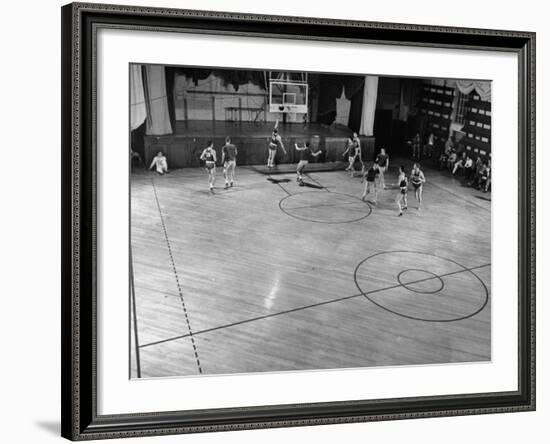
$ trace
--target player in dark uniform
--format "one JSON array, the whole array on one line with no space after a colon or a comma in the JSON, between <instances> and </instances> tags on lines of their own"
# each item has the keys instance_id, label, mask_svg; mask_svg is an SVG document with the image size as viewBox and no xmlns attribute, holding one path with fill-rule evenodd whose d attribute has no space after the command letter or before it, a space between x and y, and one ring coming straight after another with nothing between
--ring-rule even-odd
<instances>
[{"instance_id":1,"label":"player in dark uniform","mask_svg":"<svg viewBox=\"0 0 550 444\"><path fill-rule=\"evenodd\" d=\"M385 182L384 175L387 170L388 170L389 166L389 157L386 153L385 149L383 147L376 159L379 166L379 181L380 189L383 190L385 189Z\"/></svg>"},{"instance_id":2,"label":"player in dark uniform","mask_svg":"<svg viewBox=\"0 0 550 444\"><path fill-rule=\"evenodd\" d=\"M269 141L267 167L272 169L275 165L274 163L278 148L280 147L283 151L286 156L287 153L283 144L282 139L278 131L278 125L279 121L277 120L274 127L272 134Z\"/></svg>"},{"instance_id":3,"label":"player in dark uniform","mask_svg":"<svg viewBox=\"0 0 550 444\"><path fill-rule=\"evenodd\" d=\"M355 150L355 144L353 138L354 137L349 136L346 142L346 149L342 155L344 157L348 154L348 158L349 164L345 171L350 171L352 176L354 172L354 165L356 157Z\"/></svg>"},{"instance_id":4,"label":"player in dark uniform","mask_svg":"<svg viewBox=\"0 0 550 444\"><path fill-rule=\"evenodd\" d=\"M221 163L223 166L223 172L225 180L225 188L231 187L233 186L235 169L236 165L236 157L238 153L237 149L235 145L231 143L231 139L228 135L225 140L225 144L222 148L222 156Z\"/></svg>"},{"instance_id":5,"label":"player in dark uniform","mask_svg":"<svg viewBox=\"0 0 550 444\"><path fill-rule=\"evenodd\" d=\"M412 170L410 178L410 182L412 183L415 193L415 197L418 203L417 209L420 209L422 201L422 197L423 185L426 181L425 177L418 164L415 163Z\"/></svg>"},{"instance_id":6,"label":"player in dark uniform","mask_svg":"<svg viewBox=\"0 0 550 444\"><path fill-rule=\"evenodd\" d=\"M216 153L213 147L212 141L209 141L207 148L204 149L200 157L205 163L205 167L208 173L209 177L209 184L210 192L213 193L214 191L215 177Z\"/></svg>"},{"instance_id":7,"label":"player in dark uniform","mask_svg":"<svg viewBox=\"0 0 550 444\"><path fill-rule=\"evenodd\" d=\"M305 167L309 162L311 156L318 157L322 152L320 149L316 152L312 152L310 148L310 143L306 142L304 146L301 147L295 144L295 148L299 153L299 161L297 167L297 181L300 186L304 186L302 173Z\"/></svg>"},{"instance_id":8,"label":"player in dark uniform","mask_svg":"<svg viewBox=\"0 0 550 444\"><path fill-rule=\"evenodd\" d=\"M398 181L399 193L396 200L399 210L399 216L402 216L404 210L406 210L408 205L407 200L408 187L408 183L405 171L404 166L400 166L399 171Z\"/></svg>"},{"instance_id":9,"label":"player in dark uniform","mask_svg":"<svg viewBox=\"0 0 550 444\"><path fill-rule=\"evenodd\" d=\"M377 202L377 197L376 178L379 173L379 168L376 160L371 167L367 170L363 174L362 182L364 182L364 188L362 196L362 200L365 201L368 194L372 192L374 193L374 199L373 203L376 204Z\"/></svg>"}]
</instances>

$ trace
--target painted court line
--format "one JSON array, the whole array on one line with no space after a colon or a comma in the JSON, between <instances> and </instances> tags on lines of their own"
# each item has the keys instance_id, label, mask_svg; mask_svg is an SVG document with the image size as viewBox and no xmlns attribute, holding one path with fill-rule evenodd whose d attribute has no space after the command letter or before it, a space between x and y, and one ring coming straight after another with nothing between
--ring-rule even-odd
<instances>
[{"instance_id":1,"label":"painted court line","mask_svg":"<svg viewBox=\"0 0 550 444\"><path fill-rule=\"evenodd\" d=\"M194 332L193 335L195 336L231 327L245 324L278 316L293 313L299 311L339 302L385 291L404 286L401 284L397 284L391 286L373 290L364 293L360 293L333 299L317 303L294 308L248 319L207 329ZM141 345L141 348L144 348L188 337L191 335L187 334L185 335L181 335ZM445 277L462 273L490 266L490 263L470 268L463 269L440 275L438 277ZM404 283L408 285L424 282L435 279L434 277L430 277Z\"/></svg>"}]
</instances>

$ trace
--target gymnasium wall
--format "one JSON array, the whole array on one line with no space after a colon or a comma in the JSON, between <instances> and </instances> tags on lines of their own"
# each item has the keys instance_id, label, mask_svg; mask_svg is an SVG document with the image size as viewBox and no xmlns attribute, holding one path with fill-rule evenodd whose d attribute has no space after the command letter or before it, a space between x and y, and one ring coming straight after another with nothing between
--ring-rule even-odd
<instances>
[{"instance_id":1,"label":"gymnasium wall","mask_svg":"<svg viewBox=\"0 0 550 444\"><path fill-rule=\"evenodd\" d=\"M219 162L221 158L221 148L225 142L224 137L190 137L174 135L176 136L144 136L144 161L147 168L158 151L162 151L165 155L170 169L190 167L199 167L204 164L200 160L200 156L208 141L212 140ZM261 137L240 137L233 136L232 141L238 148L237 165L262 165L266 163L268 139ZM316 159L312 159L312 163L319 162L339 162L343 161L342 153L345 148L346 139L342 137L329 137L311 136L310 141L313 150L321 149L325 152ZM298 153L292 148L295 143L303 143L303 136L300 137L283 137L283 142L287 150L287 155L283 155L282 150L277 153L276 163L298 163ZM364 161L372 161L375 156L375 139L371 137L361 136L362 156Z\"/></svg>"}]
</instances>

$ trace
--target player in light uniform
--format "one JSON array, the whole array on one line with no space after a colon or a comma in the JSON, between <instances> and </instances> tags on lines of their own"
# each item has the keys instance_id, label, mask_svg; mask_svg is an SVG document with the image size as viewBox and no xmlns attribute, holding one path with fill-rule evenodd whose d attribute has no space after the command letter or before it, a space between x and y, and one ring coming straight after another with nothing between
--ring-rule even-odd
<instances>
[{"instance_id":1,"label":"player in light uniform","mask_svg":"<svg viewBox=\"0 0 550 444\"><path fill-rule=\"evenodd\" d=\"M305 167L309 162L311 156L318 157L322 152L320 149L316 152L311 151L309 142L306 142L304 146L301 147L295 144L295 148L299 153L299 161L297 167L297 181L300 186L304 186L302 173Z\"/></svg>"},{"instance_id":2,"label":"player in light uniform","mask_svg":"<svg viewBox=\"0 0 550 444\"><path fill-rule=\"evenodd\" d=\"M417 209L420 209L422 202L422 197L423 185L426 181L425 177L418 164L415 163L412 170L410 178L410 182L412 183L415 193L415 197L418 203Z\"/></svg>"},{"instance_id":3,"label":"player in light uniform","mask_svg":"<svg viewBox=\"0 0 550 444\"><path fill-rule=\"evenodd\" d=\"M217 158L216 157L216 153L213 147L212 141L209 141L207 148L204 149L200 157L205 163L205 167L208 173L209 177L209 184L210 192L214 194L214 189L216 169L215 167Z\"/></svg>"},{"instance_id":4,"label":"player in light uniform","mask_svg":"<svg viewBox=\"0 0 550 444\"><path fill-rule=\"evenodd\" d=\"M274 163L278 148L280 147L283 151L286 156L287 153L283 145L282 139L278 131L278 125L279 121L277 120L274 127L272 134L270 138L268 149L268 154L267 167L272 169L275 165Z\"/></svg>"},{"instance_id":5,"label":"player in light uniform","mask_svg":"<svg viewBox=\"0 0 550 444\"><path fill-rule=\"evenodd\" d=\"M223 172L225 180L225 188L233 187L235 169L236 165L236 157L238 153L237 149L235 145L231 143L231 139L228 135L225 140L225 144L222 148L222 154L221 163L223 166Z\"/></svg>"},{"instance_id":6,"label":"player in light uniform","mask_svg":"<svg viewBox=\"0 0 550 444\"><path fill-rule=\"evenodd\" d=\"M153 159L151 164L149 168L149 170L153 169L153 167L156 167L156 172L161 175L168 173L168 169L167 160L162 151L159 151L155 157Z\"/></svg>"}]
</instances>

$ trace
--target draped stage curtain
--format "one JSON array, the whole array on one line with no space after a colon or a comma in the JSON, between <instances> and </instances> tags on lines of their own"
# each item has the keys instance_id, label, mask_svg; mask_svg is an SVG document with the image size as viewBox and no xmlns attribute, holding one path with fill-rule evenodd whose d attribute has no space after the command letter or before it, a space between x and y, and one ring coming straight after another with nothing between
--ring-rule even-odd
<instances>
[{"instance_id":1,"label":"draped stage curtain","mask_svg":"<svg viewBox=\"0 0 550 444\"><path fill-rule=\"evenodd\" d=\"M372 136L373 134L373 130L376 107L378 87L378 76L374 76L366 75L365 79L363 95L363 101L361 117L361 123L359 132L361 135Z\"/></svg>"},{"instance_id":2,"label":"draped stage curtain","mask_svg":"<svg viewBox=\"0 0 550 444\"><path fill-rule=\"evenodd\" d=\"M168 103L165 67L156 65L145 65L145 99L147 111L147 122L146 135L160 135L173 134Z\"/></svg>"},{"instance_id":3,"label":"draped stage curtain","mask_svg":"<svg viewBox=\"0 0 550 444\"><path fill-rule=\"evenodd\" d=\"M452 80L436 79L432 79L431 82L432 85L446 86L451 87L456 87L462 94L469 95L474 89L482 101L491 101L491 82L487 81L461 80Z\"/></svg>"},{"instance_id":4,"label":"draped stage curtain","mask_svg":"<svg viewBox=\"0 0 550 444\"><path fill-rule=\"evenodd\" d=\"M351 101L346 98L345 91L345 87L342 88L342 93L340 97L336 99L336 117L334 123L337 124L343 125L347 127L349 123Z\"/></svg>"},{"instance_id":5,"label":"draped stage curtain","mask_svg":"<svg viewBox=\"0 0 550 444\"><path fill-rule=\"evenodd\" d=\"M491 101L491 83L486 81L460 80L456 80L456 86L462 94L470 94L474 89L480 97L482 101Z\"/></svg>"},{"instance_id":6,"label":"draped stage curtain","mask_svg":"<svg viewBox=\"0 0 550 444\"><path fill-rule=\"evenodd\" d=\"M130 70L130 125L132 131L141 126L147 117L147 110L146 108L141 65L131 65Z\"/></svg>"}]
</instances>

